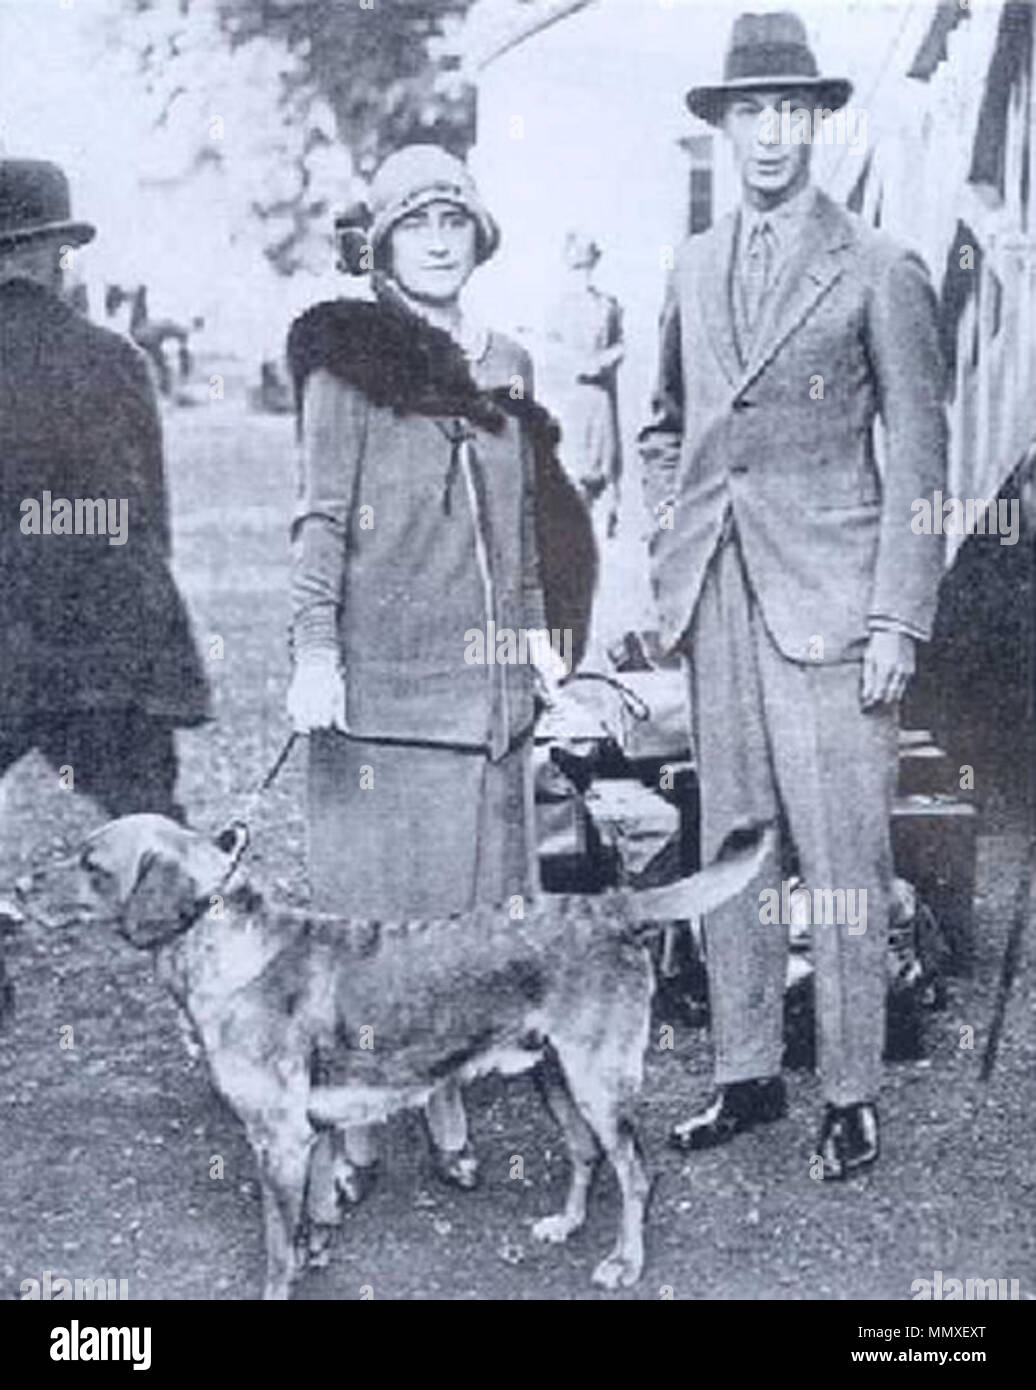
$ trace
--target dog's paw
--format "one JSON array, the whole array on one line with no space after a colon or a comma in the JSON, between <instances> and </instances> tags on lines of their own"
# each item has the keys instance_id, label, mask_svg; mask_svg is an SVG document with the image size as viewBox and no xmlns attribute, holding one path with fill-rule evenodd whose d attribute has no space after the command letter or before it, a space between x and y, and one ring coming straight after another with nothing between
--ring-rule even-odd
<instances>
[{"instance_id":1,"label":"dog's paw","mask_svg":"<svg viewBox=\"0 0 1036 1390\"><path fill-rule=\"evenodd\" d=\"M592 1275L592 1283L611 1292L620 1287L630 1287L639 1280L642 1271L643 1259L617 1249L598 1264Z\"/></svg>"},{"instance_id":2,"label":"dog's paw","mask_svg":"<svg viewBox=\"0 0 1036 1390\"><path fill-rule=\"evenodd\" d=\"M331 1249L337 1227L323 1224L312 1224L309 1228L301 1262L303 1268L311 1270L328 1268Z\"/></svg>"},{"instance_id":3,"label":"dog's paw","mask_svg":"<svg viewBox=\"0 0 1036 1390\"><path fill-rule=\"evenodd\" d=\"M554 1244L563 1243L579 1227L579 1223L563 1212L539 1219L533 1225L531 1229L532 1238L537 1242Z\"/></svg>"},{"instance_id":4,"label":"dog's paw","mask_svg":"<svg viewBox=\"0 0 1036 1390\"><path fill-rule=\"evenodd\" d=\"M480 1181L480 1168L478 1159L469 1145L454 1153L439 1151L436 1166L442 1180L465 1191L475 1190Z\"/></svg>"}]
</instances>

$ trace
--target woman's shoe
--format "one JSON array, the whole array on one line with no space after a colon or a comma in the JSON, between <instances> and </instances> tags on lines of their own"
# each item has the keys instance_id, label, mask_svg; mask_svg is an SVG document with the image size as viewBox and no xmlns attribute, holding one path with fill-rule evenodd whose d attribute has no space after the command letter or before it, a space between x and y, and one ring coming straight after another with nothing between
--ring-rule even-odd
<instances>
[{"instance_id":1,"label":"woman's shoe","mask_svg":"<svg viewBox=\"0 0 1036 1390\"><path fill-rule=\"evenodd\" d=\"M870 1103L859 1103L843 1107L827 1104L817 1150L822 1160L821 1178L825 1181L839 1181L873 1164L880 1155L879 1127L876 1107Z\"/></svg>"},{"instance_id":2,"label":"woman's shoe","mask_svg":"<svg viewBox=\"0 0 1036 1390\"><path fill-rule=\"evenodd\" d=\"M345 1206L356 1206L366 1199L377 1180L379 1165L378 1159L367 1165L355 1164L342 1156L336 1159L333 1170L335 1191L340 1203Z\"/></svg>"},{"instance_id":3,"label":"woman's shoe","mask_svg":"<svg viewBox=\"0 0 1036 1390\"><path fill-rule=\"evenodd\" d=\"M471 1144L466 1144L460 1150L448 1151L434 1149L434 1159L436 1170L442 1180L463 1190L473 1190L480 1182L480 1165Z\"/></svg>"}]
</instances>

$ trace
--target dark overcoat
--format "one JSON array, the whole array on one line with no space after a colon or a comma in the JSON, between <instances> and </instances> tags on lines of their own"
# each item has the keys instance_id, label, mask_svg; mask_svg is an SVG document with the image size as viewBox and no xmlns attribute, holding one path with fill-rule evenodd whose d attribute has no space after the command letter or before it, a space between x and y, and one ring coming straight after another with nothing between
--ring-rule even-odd
<instances>
[{"instance_id":1,"label":"dark overcoat","mask_svg":"<svg viewBox=\"0 0 1036 1390\"><path fill-rule=\"evenodd\" d=\"M145 360L129 341L79 315L60 298L30 281L14 280L0 286L0 593L0 716L6 720L31 715L134 706L177 726L195 724L208 716L208 692L185 608L169 568L170 547L159 418ZM128 520L125 544L111 544L107 535L31 534L25 502L44 502L45 491L54 499L127 499Z\"/></svg>"}]
</instances>

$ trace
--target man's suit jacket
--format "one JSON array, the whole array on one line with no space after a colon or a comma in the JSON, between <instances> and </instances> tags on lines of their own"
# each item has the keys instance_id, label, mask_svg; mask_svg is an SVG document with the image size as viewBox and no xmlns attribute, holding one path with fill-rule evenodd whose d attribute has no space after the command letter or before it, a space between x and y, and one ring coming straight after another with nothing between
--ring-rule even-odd
<instances>
[{"instance_id":1,"label":"man's suit jacket","mask_svg":"<svg viewBox=\"0 0 1036 1390\"><path fill-rule=\"evenodd\" d=\"M169 568L169 540L160 423L144 356L127 340L77 314L64 300L26 279L0 285L0 590L0 719L134 706L175 725L192 725L208 717L208 689L184 605ZM46 490L56 499L128 499L126 544L111 546L104 535L25 534L22 502L41 501Z\"/></svg>"},{"instance_id":2,"label":"man's suit jacket","mask_svg":"<svg viewBox=\"0 0 1036 1390\"><path fill-rule=\"evenodd\" d=\"M792 248L768 297L743 361L735 338L730 289L738 213L680 247L663 314L660 376L653 421L641 435L646 500L653 517L652 573L665 645L677 644L690 622L728 510L732 507L749 576L768 629L783 654L793 660L836 662L857 658L872 626L891 626L926 640L931 632L942 565L942 538L911 531L911 504L944 484L946 447L943 373L933 292L922 261L816 191L800 244ZM883 476L875 460L874 425L879 415L886 429Z\"/></svg>"}]
</instances>

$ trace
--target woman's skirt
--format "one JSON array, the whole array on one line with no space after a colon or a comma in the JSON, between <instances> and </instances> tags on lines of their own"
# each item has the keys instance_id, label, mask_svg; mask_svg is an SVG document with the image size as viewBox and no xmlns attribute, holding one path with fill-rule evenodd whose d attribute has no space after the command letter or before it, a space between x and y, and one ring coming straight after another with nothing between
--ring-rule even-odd
<instances>
[{"instance_id":1,"label":"woman's skirt","mask_svg":"<svg viewBox=\"0 0 1036 1390\"><path fill-rule=\"evenodd\" d=\"M482 752L421 745L395 745L353 738L329 730L310 734L308 778L308 857L313 906L318 910L377 919L443 916L487 902L505 902L512 894L534 894L538 886L532 780L532 740L527 739L494 764Z\"/></svg>"}]
</instances>

